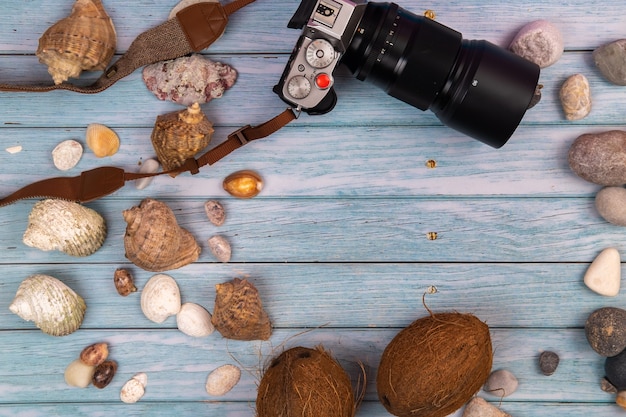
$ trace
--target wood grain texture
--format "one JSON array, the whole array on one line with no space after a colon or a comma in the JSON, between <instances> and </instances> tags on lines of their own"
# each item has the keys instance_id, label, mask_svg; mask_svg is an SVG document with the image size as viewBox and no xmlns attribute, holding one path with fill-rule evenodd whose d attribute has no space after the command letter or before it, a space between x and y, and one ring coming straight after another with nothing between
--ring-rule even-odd
<instances>
[{"instance_id":1,"label":"wood grain texture","mask_svg":"<svg viewBox=\"0 0 626 417\"><path fill-rule=\"evenodd\" d=\"M258 378L272 356L291 346L324 346L342 363L357 386L361 362L367 373L365 397L356 417L384 417L389 415L377 400L374 378L382 350L400 329L427 313L422 297L433 286L438 290L424 299L432 311L470 311L490 326L494 349L494 369L510 369L520 380L519 390L505 399L480 391L480 395L516 417L589 416L621 416L613 396L600 390L604 359L591 350L584 335L585 318L598 307L626 305L626 294L605 298L585 288L582 279L587 267L602 249L612 246L625 253L624 229L606 223L594 209L594 195L601 187L581 180L568 168L568 147L580 134L624 128L626 91L605 81L594 65L591 52L600 45L623 37L624 4L615 0L596 5L580 0L546 1L455 0L446 2L407 0L398 5L417 14L433 9L439 22L461 32L466 39L486 39L505 48L524 23L546 18L562 30L566 51L556 64L541 71L542 101L526 115L510 142L496 151L443 125L434 115L403 104L367 82L356 81L344 67L335 72L338 106L326 116L303 116L269 138L251 143L194 176L158 177L143 191L130 183L112 195L88 204L106 218L109 233L101 250L84 259L30 248L21 243L33 199L0 209L0 417L68 416L253 416ZM111 165L134 171L155 154L149 139L156 116L181 108L156 99L145 87L138 70L103 93L87 96L63 91L41 94L0 92L0 196L31 182L54 176L72 176L97 166ZM121 213L149 196L171 205L180 224L194 235L203 249L199 261L168 273L178 281L183 299L213 309L216 284L241 276L250 279L258 288L275 330L269 342L229 342L216 333L198 340L178 332L173 316L160 325L146 320L139 306L140 292L121 298L113 287L113 270L124 266L134 274L139 292L153 274L128 263L123 248L125 225ZM262 123L286 107L273 92L299 33L286 26L299 1L258 0L232 16L224 36L202 53L210 59L231 64L240 74L234 87L202 108L216 128L210 148L242 125ZM4 0L0 15L0 82L51 83L47 70L34 55L41 32L70 11L72 0ZM57 276L85 298L88 308L81 330L59 339L45 334L7 309L21 281L35 272ZM119 57L139 33L164 21L177 0L103 0L117 28ZM111 358L120 364L113 383L103 390L70 388L63 380L63 371L85 345L100 341L109 342ZM76 167L64 173L53 167L50 152L63 139L77 139L83 144L86 125L99 122L114 128L122 140L118 154L98 160L88 149ZM561 83L573 73L583 73L590 81L594 109L586 119L566 122L557 97ZM255 169L266 183L261 195L251 200L232 199L221 188L222 178L240 169ZM210 370L226 363L238 364L244 371L241 382L224 397L210 397L203 388ZM127 406L118 399L123 382L139 371L149 374L147 393L139 403ZM231 263L217 263L205 242L214 234L223 234L234 247ZM229 215L223 227L209 224L202 207L209 198L221 200ZM538 371L538 354L551 349L562 357L557 373L547 378ZM100 74L85 73L80 82L88 83ZM18 145L23 149L14 155L3 149Z\"/></svg>"}]
</instances>

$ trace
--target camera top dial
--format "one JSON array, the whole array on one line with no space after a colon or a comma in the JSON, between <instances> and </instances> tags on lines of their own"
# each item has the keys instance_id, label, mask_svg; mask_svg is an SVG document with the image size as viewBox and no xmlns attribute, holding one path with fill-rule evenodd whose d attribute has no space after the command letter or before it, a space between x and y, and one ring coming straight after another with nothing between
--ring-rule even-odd
<instances>
[{"instance_id":1,"label":"camera top dial","mask_svg":"<svg viewBox=\"0 0 626 417\"><path fill-rule=\"evenodd\" d=\"M320 69L329 66L334 60L336 56L335 50L331 43L324 39L315 39L306 47L306 62L314 68Z\"/></svg>"}]
</instances>

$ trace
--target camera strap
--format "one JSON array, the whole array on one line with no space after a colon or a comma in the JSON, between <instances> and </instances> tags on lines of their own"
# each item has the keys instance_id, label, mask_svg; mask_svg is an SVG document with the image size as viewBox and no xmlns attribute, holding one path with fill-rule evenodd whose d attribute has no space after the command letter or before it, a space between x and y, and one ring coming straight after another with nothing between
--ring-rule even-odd
<instances>
[{"instance_id":1,"label":"camera strap","mask_svg":"<svg viewBox=\"0 0 626 417\"><path fill-rule=\"evenodd\" d=\"M23 92L46 92L54 90L67 90L80 93L91 94L101 92L142 66L176 58L205 49L221 36L225 29L228 22L228 16L243 7L256 0L236 0L223 6L218 2L203 2L194 4L179 11L175 17L159 25L140 34L131 44L127 52L105 71L92 85L80 86L65 82L55 85L17 85L0 83L0 91Z\"/></svg>"},{"instance_id":2,"label":"camera strap","mask_svg":"<svg viewBox=\"0 0 626 417\"><path fill-rule=\"evenodd\" d=\"M121 168L106 166L82 172L79 176L69 177L58 177L46 179L28 185L0 200L0 206L5 206L20 200L30 198L58 198L83 203L95 200L110 194L124 186L127 181L167 174L174 176L184 172L189 172L193 175L198 173L200 168L206 165L211 165L249 142L269 136L293 120L297 118L297 113L291 108L287 108L285 111L264 123L257 126L245 126L229 134L226 140L202 155L198 159L190 158L180 167L166 171L155 173L136 173L126 172Z\"/></svg>"}]
</instances>

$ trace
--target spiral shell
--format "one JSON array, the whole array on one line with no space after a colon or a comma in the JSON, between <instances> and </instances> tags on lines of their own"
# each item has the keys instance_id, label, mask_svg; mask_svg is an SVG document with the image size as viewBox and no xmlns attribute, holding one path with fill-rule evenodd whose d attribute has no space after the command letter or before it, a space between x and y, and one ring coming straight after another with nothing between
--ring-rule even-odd
<instances>
[{"instance_id":1,"label":"spiral shell","mask_svg":"<svg viewBox=\"0 0 626 417\"><path fill-rule=\"evenodd\" d=\"M164 170L174 169L182 166L185 160L194 156L209 144L214 129L202 111L198 103L194 103L185 110L158 116L151 135L151 140L159 161L162 165Z\"/></svg>"},{"instance_id":2,"label":"spiral shell","mask_svg":"<svg viewBox=\"0 0 626 417\"><path fill-rule=\"evenodd\" d=\"M20 284L15 297L9 307L10 311L27 321L33 321L44 333L55 336L64 336L76 331L81 325L86 309L85 301L69 287L58 279L51 276L40 274L36 274L28 277Z\"/></svg>"},{"instance_id":3,"label":"spiral shell","mask_svg":"<svg viewBox=\"0 0 626 417\"><path fill-rule=\"evenodd\" d=\"M58 250L72 256L81 257L90 255L97 251L103 244L107 233L107 229L104 218L94 210L77 203L64 200L52 199L47 199L38 202L34 205L28 218L28 225L23 236L23 244L45 251Z\"/></svg>"},{"instance_id":4,"label":"spiral shell","mask_svg":"<svg viewBox=\"0 0 626 417\"><path fill-rule=\"evenodd\" d=\"M178 313L181 308L181 297L179 288L176 282L171 276L163 274L157 274L150 278L142 290L140 303L142 311L147 318L156 323L162 323L169 317Z\"/></svg>"},{"instance_id":5,"label":"spiral shell","mask_svg":"<svg viewBox=\"0 0 626 417\"><path fill-rule=\"evenodd\" d=\"M53 78L55 84L59 84L70 78L77 78L83 70L104 70L113 56L116 48L116 33L112 20L106 12L100 0L76 0L69 16L60 20L46 30L40 38L36 54L40 62L48 66L48 71Z\"/></svg>"},{"instance_id":6,"label":"spiral shell","mask_svg":"<svg viewBox=\"0 0 626 417\"><path fill-rule=\"evenodd\" d=\"M123 217L127 223L126 232L124 238L125 256L136 265L148 271L159 272L179 268L197 260L201 251L200 247L192 235L186 229L179 227L173 212L166 204L153 199L146 198L139 205L123 211Z\"/></svg>"},{"instance_id":7,"label":"spiral shell","mask_svg":"<svg viewBox=\"0 0 626 417\"><path fill-rule=\"evenodd\" d=\"M271 333L271 324L268 315L264 310L257 288L251 283L244 279L235 278L232 281L216 285L216 298L212 322L216 329L226 338L238 340L269 340Z\"/></svg>"}]
</instances>

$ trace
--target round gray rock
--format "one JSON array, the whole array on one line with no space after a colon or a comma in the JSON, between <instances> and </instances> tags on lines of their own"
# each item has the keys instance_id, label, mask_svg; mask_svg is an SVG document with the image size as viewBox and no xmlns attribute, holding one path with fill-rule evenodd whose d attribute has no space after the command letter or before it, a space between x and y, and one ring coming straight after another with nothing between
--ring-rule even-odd
<instances>
[{"instance_id":1,"label":"round gray rock","mask_svg":"<svg viewBox=\"0 0 626 417\"><path fill-rule=\"evenodd\" d=\"M617 186L626 184L626 132L619 130L612 130L594 134L584 134L578 137L572 144L569 150L568 158L569 166L577 175L586 180L593 183L606 186Z\"/></svg>"},{"instance_id":2,"label":"round gray rock","mask_svg":"<svg viewBox=\"0 0 626 417\"><path fill-rule=\"evenodd\" d=\"M596 65L604 77L609 81L614 84L623 86L626 85L626 39L621 39L601 46L593 51L592 56Z\"/></svg>"},{"instance_id":3,"label":"round gray rock","mask_svg":"<svg viewBox=\"0 0 626 417\"><path fill-rule=\"evenodd\" d=\"M626 189L622 187L605 187L597 193L595 200L595 205L598 212L606 221L619 226L626 226Z\"/></svg>"}]
</instances>

